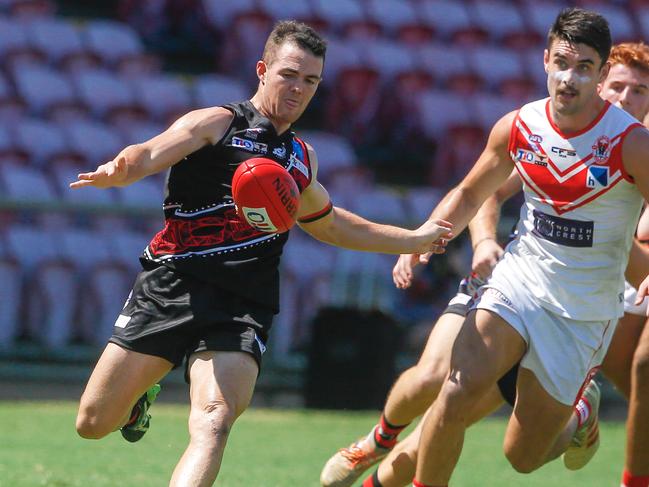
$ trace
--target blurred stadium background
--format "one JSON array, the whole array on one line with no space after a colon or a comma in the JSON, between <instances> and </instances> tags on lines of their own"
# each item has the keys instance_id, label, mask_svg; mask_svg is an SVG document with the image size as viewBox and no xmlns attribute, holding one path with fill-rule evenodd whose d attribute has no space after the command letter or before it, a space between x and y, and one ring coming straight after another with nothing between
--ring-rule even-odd
<instances>
[{"instance_id":1,"label":"blurred stadium background","mask_svg":"<svg viewBox=\"0 0 649 487\"><path fill-rule=\"evenodd\" d=\"M324 81L309 110L295 128L319 152L320 176L336 203L374 220L412 226L423 220L440 197L466 173L483 146L489 126L508 110L546 94L542 58L546 31L559 9L570 2L535 0L99 0L0 0L0 371L0 398L55 396L62 390L78 395L126 297L139 266L137 258L152 235L161 227L163 174L122 189L70 191L67 186L77 175L113 157L124 145L140 142L163 130L179 113L249 97L255 90L254 65L275 19L296 18L317 27L329 40ZM464 237L453 243L446 257L435 259L408 292L396 292L390 278L394 257L332 249L311 240L296 229L285 251L281 313L275 323L256 404L364 408L379 407L395 374L417 357L430 327L470 265L470 249ZM615 41L646 39L649 33L649 1L645 0L576 1L601 12L610 20ZM507 206L502 226L505 233L516 218L519 200ZM609 388L608 404L620 404ZM172 374L169 385L180 384L181 378ZM52 387L25 387L46 382Z\"/></svg>"}]
</instances>

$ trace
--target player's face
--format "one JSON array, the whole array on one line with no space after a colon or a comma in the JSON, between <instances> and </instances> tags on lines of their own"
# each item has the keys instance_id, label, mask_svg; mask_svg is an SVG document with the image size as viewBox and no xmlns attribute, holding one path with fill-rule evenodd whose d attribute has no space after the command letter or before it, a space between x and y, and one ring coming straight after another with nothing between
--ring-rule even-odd
<instances>
[{"instance_id":1,"label":"player's face","mask_svg":"<svg viewBox=\"0 0 649 487\"><path fill-rule=\"evenodd\" d=\"M260 60L257 66L257 72L261 82L262 104L268 117L282 124L292 124L301 116L315 93L320 81L323 68L323 59L291 42L286 42L277 48L273 59L269 65Z\"/></svg>"},{"instance_id":2,"label":"player's face","mask_svg":"<svg viewBox=\"0 0 649 487\"><path fill-rule=\"evenodd\" d=\"M630 114L642 122L649 111L649 74L628 66L621 64L616 64L611 67L608 75L604 81L600 86L600 96L611 103L625 110Z\"/></svg>"},{"instance_id":3,"label":"player's face","mask_svg":"<svg viewBox=\"0 0 649 487\"><path fill-rule=\"evenodd\" d=\"M551 45L549 50L545 51L544 59L545 69L548 75L547 84L554 110L561 115L572 115L579 114L597 95L597 86L607 73L607 65L602 66L600 55L591 47L584 44L571 44L563 40L555 40Z\"/></svg>"}]
</instances>

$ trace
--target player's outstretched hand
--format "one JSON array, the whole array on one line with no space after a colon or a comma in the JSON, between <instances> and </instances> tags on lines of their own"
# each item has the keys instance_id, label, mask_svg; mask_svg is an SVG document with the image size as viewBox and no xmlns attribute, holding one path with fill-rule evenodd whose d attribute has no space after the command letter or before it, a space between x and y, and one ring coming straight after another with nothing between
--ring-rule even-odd
<instances>
[{"instance_id":1,"label":"player's outstretched hand","mask_svg":"<svg viewBox=\"0 0 649 487\"><path fill-rule=\"evenodd\" d=\"M107 188L115 186L123 186L126 180L128 172L128 168L125 157L121 156L111 161L99 166L94 172L84 173L78 174L78 180L70 183L70 188L74 189L89 186L93 186L99 188Z\"/></svg>"},{"instance_id":2,"label":"player's outstretched hand","mask_svg":"<svg viewBox=\"0 0 649 487\"><path fill-rule=\"evenodd\" d=\"M486 238L486 239L479 241L474 250L472 265L472 271L476 273L481 279L486 280L491 274L494 267L505 251L500 246L494 239Z\"/></svg>"},{"instance_id":3,"label":"player's outstretched hand","mask_svg":"<svg viewBox=\"0 0 649 487\"><path fill-rule=\"evenodd\" d=\"M644 299L648 296L649 296L649 276L647 276L642 282L638 288L637 291L636 299L634 304L636 305L640 305Z\"/></svg>"},{"instance_id":4,"label":"player's outstretched hand","mask_svg":"<svg viewBox=\"0 0 649 487\"><path fill-rule=\"evenodd\" d=\"M452 223L442 220L426 220L419 228L414 231L416 237L412 251L414 253L427 254L431 253L440 254L445 252L448 241L453 237L452 228ZM421 262L425 263L429 260L427 258Z\"/></svg>"}]
</instances>

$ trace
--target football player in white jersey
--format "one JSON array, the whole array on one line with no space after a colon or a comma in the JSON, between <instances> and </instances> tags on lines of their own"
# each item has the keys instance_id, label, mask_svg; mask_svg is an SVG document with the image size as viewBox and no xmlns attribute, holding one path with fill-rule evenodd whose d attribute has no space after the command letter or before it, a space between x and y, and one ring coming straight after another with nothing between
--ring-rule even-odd
<instances>
[{"instance_id":1,"label":"football player in white jersey","mask_svg":"<svg viewBox=\"0 0 649 487\"><path fill-rule=\"evenodd\" d=\"M530 472L564 452L573 438L564 429L570 418L573 403L592 372L600 365L622 311L624 271L643 197L649 197L649 133L628 114L597 97L597 85L606 78L611 41L606 19L595 13L575 8L562 11L549 33L544 63L548 76L549 99L527 104L519 111L508 114L495 124L483 153L466 178L442 200L432 215L452 221L456 231L464 228L482 202L499 187L515 166L523 180L526 200L521 213L518 238L510 244L455 342L449 376L423 425L414 486L446 486L460 454L470 406L480 400L502 374L520 360L516 405L507 429L504 448L511 465L520 472ZM585 406L571 428L584 431L584 443L597 431L589 427L594 411ZM401 256L414 265L421 256Z\"/></svg>"},{"instance_id":2,"label":"football player in white jersey","mask_svg":"<svg viewBox=\"0 0 649 487\"><path fill-rule=\"evenodd\" d=\"M363 482L363 487L402 487L409 483L414 473L420 429L420 425L390 451L382 445L384 438L374 439L375 432L384 429L383 422L408 423L423 410L422 400L433 399L440 387L452 343L463 321L463 316L449 309L434 327L423 355L419 362L400 377L389 395L381 420L366 437L341 450L331 458L323 470L321 485L341 487L348 486L369 467L387 455L376 472ZM649 109L649 46L642 43L622 43L612 48L609 60L611 68L606 79L599 89L603 98L625 110L639 120L643 120ZM649 385L631 393L631 365L647 316L647 300L640 306L634 305L636 290L628 285L632 292L625 292L625 314L619 323L601 369L628 400L630 394L635 397L635 408L631 407L629 425L642 420L641 413L649 414L649 408L640 408L644 394L649 392ZM472 268L481 278L487 278L503 251L496 241L496 227L502 202L522 189L520 180L515 173L482 207L469 226L474 252ZM623 483L625 487L637 486L646 487L647 477L643 477L649 464L649 443L645 437L649 432L649 427L628 432L629 443ZM472 419L479 419L479 415L504 401L495 389L475 407ZM649 257L632 252L628 268L633 273L640 269L646 277ZM645 212L636 232L639 240L649 240L649 212ZM643 349L649 352L649 333L644 334L638 352L642 356ZM642 357L636 357L634 370L636 374L641 370ZM635 378L634 385L642 385L643 375ZM596 449L593 444L589 456L594 455ZM396 435L386 440L396 443Z\"/></svg>"}]
</instances>

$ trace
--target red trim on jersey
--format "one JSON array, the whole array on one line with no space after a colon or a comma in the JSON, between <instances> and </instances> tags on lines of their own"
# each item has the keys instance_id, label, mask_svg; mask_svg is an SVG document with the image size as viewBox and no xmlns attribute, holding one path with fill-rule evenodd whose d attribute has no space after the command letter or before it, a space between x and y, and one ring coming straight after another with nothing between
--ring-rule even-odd
<instances>
[{"instance_id":1,"label":"red trim on jersey","mask_svg":"<svg viewBox=\"0 0 649 487\"><path fill-rule=\"evenodd\" d=\"M333 209L333 205L330 200L327 205L322 209L318 211L302 217L297 220L300 223L311 223L320 219L324 217L330 213Z\"/></svg>"},{"instance_id":2,"label":"red trim on jersey","mask_svg":"<svg viewBox=\"0 0 649 487\"><path fill-rule=\"evenodd\" d=\"M624 142L624 138L634 129L640 127L644 128L644 125L639 122L631 125L623 132L617 137L623 138L620 141L620 150L622 150L622 145ZM620 166L623 178L631 183L635 182L633 177L629 174L627 172L624 166L622 154L621 157L622 162Z\"/></svg>"},{"instance_id":3,"label":"red trim on jersey","mask_svg":"<svg viewBox=\"0 0 649 487\"><path fill-rule=\"evenodd\" d=\"M519 116L521 110L519 109L513 119L511 127L508 142L508 151L511 155L515 146L514 146L515 135L518 131L517 125L517 121L522 121ZM515 163L515 159L513 162Z\"/></svg>"},{"instance_id":4,"label":"red trim on jersey","mask_svg":"<svg viewBox=\"0 0 649 487\"><path fill-rule=\"evenodd\" d=\"M569 139L581 135L585 133L594 127L602 118L609 109L611 105L608 101L605 101L605 105L597 116L585 127L575 132L568 134L566 134L556 125L552 119L550 109L550 99L548 99L546 103L545 109L547 118L551 126L559 135L565 139Z\"/></svg>"},{"instance_id":5,"label":"red trim on jersey","mask_svg":"<svg viewBox=\"0 0 649 487\"><path fill-rule=\"evenodd\" d=\"M537 148L540 153L547 157L548 163L552 165L552 167L560 176L564 176L575 169L582 164L586 164L593 156L592 152L584 158L576 162L572 165L564 170L562 170L553 162L548 154L544 150L541 144L539 143ZM521 118L520 120L521 126L531 134L533 133Z\"/></svg>"}]
</instances>

